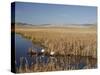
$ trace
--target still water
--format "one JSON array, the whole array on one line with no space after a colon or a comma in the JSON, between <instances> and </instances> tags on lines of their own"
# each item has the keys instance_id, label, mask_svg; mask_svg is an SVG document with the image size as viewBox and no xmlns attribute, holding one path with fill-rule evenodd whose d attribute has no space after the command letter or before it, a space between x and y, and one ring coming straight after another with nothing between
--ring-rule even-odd
<instances>
[{"instance_id":1,"label":"still water","mask_svg":"<svg viewBox=\"0 0 100 75\"><path fill-rule=\"evenodd\" d=\"M30 48L34 48L32 49L39 51L41 50L41 47L37 47L39 46L33 44L32 41L25 38L18 34L16 34L15 37L15 56L17 57L15 57L17 64L18 67L20 63L19 59L20 61L20 57L26 57L28 61L29 64L33 61L31 57L29 57L28 52L29 47Z\"/></svg>"}]
</instances>

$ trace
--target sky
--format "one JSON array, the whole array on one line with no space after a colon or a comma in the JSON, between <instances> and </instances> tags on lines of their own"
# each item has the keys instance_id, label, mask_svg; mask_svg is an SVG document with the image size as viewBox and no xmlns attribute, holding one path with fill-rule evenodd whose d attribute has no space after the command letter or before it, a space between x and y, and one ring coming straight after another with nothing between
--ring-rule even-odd
<instances>
[{"instance_id":1,"label":"sky","mask_svg":"<svg viewBox=\"0 0 100 75\"><path fill-rule=\"evenodd\" d=\"M87 24L96 23L97 21L97 7L85 6L68 5L64 5L52 4L48 4L34 3L20 2L16 2L15 5L15 20L16 24L18 22L23 23L34 24L38 25L39 24Z\"/></svg>"}]
</instances>

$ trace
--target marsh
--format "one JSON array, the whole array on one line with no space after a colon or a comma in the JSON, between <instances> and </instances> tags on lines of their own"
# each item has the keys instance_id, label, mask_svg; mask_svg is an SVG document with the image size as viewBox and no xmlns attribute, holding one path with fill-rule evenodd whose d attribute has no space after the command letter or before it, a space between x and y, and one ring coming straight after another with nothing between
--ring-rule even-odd
<instances>
[{"instance_id":1,"label":"marsh","mask_svg":"<svg viewBox=\"0 0 100 75\"><path fill-rule=\"evenodd\" d=\"M71 39L70 34L69 36L63 35L64 34L74 33L71 30L71 32L57 32L57 29L55 32L53 29L46 31L46 29L41 29L35 30L33 27L33 30L28 28L23 31L21 29L17 29L16 27L16 32L17 34L15 35L16 43L16 64L17 72L31 72L36 71L34 72L45 71L54 71L75 69L75 70L79 69L83 69L96 68L97 66L97 59L94 53L92 54L90 54L91 52L88 54L79 55L83 52L79 51L76 51L76 54L71 53L70 51L65 51L64 46L65 48L67 47L73 47L72 48L69 48L70 50L73 49L75 49L71 51L74 51L74 53L76 49L74 47L75 47L79 50L83 48L84 49L86 49L84 44L87 44L93 46L92 48L96 46L93 45L97 44L95 42L96 41L95 37L88 38L86 37L94 36L95 36L95 29L92 29L90 30L94 32L92 33L87 32L90 35L88 36L84 36L85 37L87 38L81 38L86 34L86 28L84 32L84 30L82 30L81 34L83 34L82 37L77 35L73 37L73 40L72 42ZM46 53L47 52L50 53L50 51L54 51L57 55L55 56L51 56L42 54L40 55L33 55L28 53L28 50L32 48L35 52L39 53L44 48ZM73 41L75 40L77 40L81 39L81 40L76 42L81 43L79 44ZM61 53L63 52L58 53L58 51L63 51L68 53ZM88 39L86 41L90 41L87 43L85 43L84 39ZM57 44L56 42L58 41L51 41L53 40L59 40ZM44 32L47 32L47 34L42 33ZM77 45L73 46L73 44L74 43ZM21 69L20 71L20 66L23 67ZM26 64L29 67L25 67ZM59 36L59 38L55 38L58 36ZM68 38L66 40L65 36ZM79 48L80 46L78 45L81 45L81 48ZM76 37L79 38L79 39L76 39ZM66 44L70 44L69 45L64 45ZM56 36L54 35L56 32ZM57 34L60 33L61 35ZM65 31L65 29L64 27L64 31ZM92 41L89 40L93 39L92 40ZM81 41L82 39L84 41ZM87 53L89 51L85 52ZM24 69L27 68L27 70ZM49 34L52 33L54 34ZM49 37L52 36L54 37ZM58 45L57 47L55 46ZM89 48L91 49L90 46ZM20 64L22 63L23 65ZM47 35L48 33L48 37ZM71 36L73 36L72 34ZM61 41L60 39L61 37ZM69 37L70 39L68 39ZM67 31L67 28L66 30ZM43 32L40 32L41 31ZM47 36L44 36L45 35ZM47 37L49 38L46 38ZM94 40L94 43L93 41ZM51 42L48 42L49 41ZM82 46L81 44L82 43ZM68 48L67 49L68 50Z\"/></svg>"}]
</instances>

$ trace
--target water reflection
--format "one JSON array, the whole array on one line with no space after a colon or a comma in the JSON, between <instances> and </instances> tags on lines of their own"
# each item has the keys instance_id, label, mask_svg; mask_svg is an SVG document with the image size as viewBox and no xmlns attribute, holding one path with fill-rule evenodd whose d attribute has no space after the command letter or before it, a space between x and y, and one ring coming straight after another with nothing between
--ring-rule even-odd
<instances>
[{"instance_id":1,"label":"water reflection","mask_svg":"<svg viewBox=\"0 0 100 75\"><path fill-rule=\"evenodd\" d=\"M31 69L30 70L38 72L39 71L52 71L63 70L67 70L76 69L74 70L79 69L83 69L96 68L97 67L96 62L97 64L96 59L94 59L90 57L75 56L48 56L44 55L36 56L38 55L33 56L32 55L28 56L31 57L32 61L30 67L27 60L26 58L21 61L25 61L22 63L25 65L23 65L25 69L26 64L28 67L29 65L29 68L33 68ZM22 67L21 63L20 66Z\"/></svg>"}]
</instances>

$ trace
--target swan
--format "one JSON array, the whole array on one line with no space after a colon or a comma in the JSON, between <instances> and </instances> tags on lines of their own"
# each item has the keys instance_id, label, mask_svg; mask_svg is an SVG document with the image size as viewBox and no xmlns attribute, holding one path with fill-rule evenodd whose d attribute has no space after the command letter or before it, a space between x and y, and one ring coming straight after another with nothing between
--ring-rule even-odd
<instances>
[{"instance_id":1,"label":"swan","mask_svg":"<svg viewBox=\"0 0 100 75\"><path fill-rule=\"evenodd\" d=\"M56 53L52 51L50 53L51 57L52 56Z\"/></svg>"},{"instance_id":2,"label":"swan","mask_svg":"<svg viewBox=\"0 0 100 75\"><path fill-rule=\"evenodd\" d=\"M45 50L43 49L41 51L43 54Z\"/></svg>"}]
</instances>

